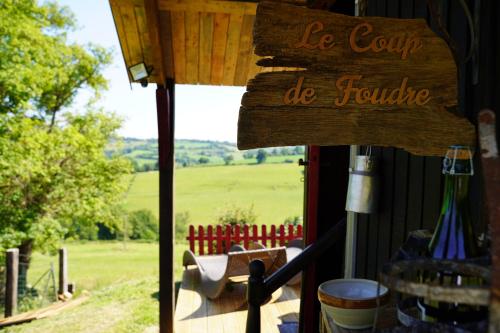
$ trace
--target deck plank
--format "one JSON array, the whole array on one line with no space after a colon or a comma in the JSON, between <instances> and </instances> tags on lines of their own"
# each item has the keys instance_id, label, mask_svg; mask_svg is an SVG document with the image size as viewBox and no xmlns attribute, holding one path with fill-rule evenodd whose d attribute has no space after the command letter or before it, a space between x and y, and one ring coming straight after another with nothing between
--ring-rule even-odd
<instances>
[{"instance_id":1,"label":"deck plank","mask_svg":"<svg viewBox=\"0 0 500 333\"><path fill-rule=\"evenodd\" d=\"M185 333L219 332L226 333L245 333L247 312L246 295L246 285L242 283L231 284L216 300L210 300L199 293L199 277L195 268L189 268L184 272L182 284L178 296L175 317L175 331ZM298 321L298 316L300 303L299 290L285 286L274 293L269 301L261 307L261 318L262 332L270 333L279 332L278 325L285 321Z\"/></svg>"}]
</instances>

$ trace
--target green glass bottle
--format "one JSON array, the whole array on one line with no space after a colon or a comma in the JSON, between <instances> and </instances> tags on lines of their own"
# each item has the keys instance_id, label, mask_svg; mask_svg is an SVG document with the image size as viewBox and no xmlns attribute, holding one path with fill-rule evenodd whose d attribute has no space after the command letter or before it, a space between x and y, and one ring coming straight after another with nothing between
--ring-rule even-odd
<instances>
[{"instance_id":1,"label":"green glass bottle","mask_svg":"<svg viewBox=\"0 0 500 333\"><path fill-rule=\"evenodd\" d=\"M451 146L443 162L443 172L445 180L442 207L435 231L428 247L428 256L434 259L443 260L464 260L479 256L470 213L468 199L469 182L473 173L472 154L467 146ZM461 304L438 302L426 300L419 300L419 305L422 312L422 318L427 321L448 323L453 325L482 319L485 315L484 309ZM478 284L477 279L444 271L439 273L427 274L424 280L442 285L457 285Z\"/></svg>"},{"instance_id":2,"label":"green glass bottle","mask_svg":"<svg viewBox=\"0 0 500 333\"><path fill-rule=\"evenodd\" d=\"M476 257L478 253L477 246L474 235L468 201L469 180L473 174L472 157L470 151L467 147L457 146L453 146L448 153L443 162L443 173L445 179L443 201L440 216L438 220L437 225L428 249L430 257L436 259L463 260L469 258Z\"/></svg>"}]
</instances>

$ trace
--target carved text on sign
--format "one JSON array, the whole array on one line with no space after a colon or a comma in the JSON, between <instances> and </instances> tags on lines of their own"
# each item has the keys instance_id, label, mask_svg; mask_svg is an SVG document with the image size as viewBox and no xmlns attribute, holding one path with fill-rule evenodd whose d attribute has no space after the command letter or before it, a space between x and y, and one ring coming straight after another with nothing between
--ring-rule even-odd
<instances>
[{"instance_id":1,"label":"carved text on sign","mask_svg":"<svg viewBox=\"0 0 500 333\"><path fill-rule=\"evenodd\" d=\"M464 117L457 114L457 68L451 51L444 40L431 30L424 19L403 19L376 17L354 17L287 4L280 1L261 0L258 5L253 37L255 55L261 57L257 62L258 67L275 68L258 74L247 83L247 90L243 96L238 121L238 149L245 149L297 145L335 146L340 145L367 145L397 147L418 155L443 156L450 145L464 145L473 146L476 140L474 126Z\"/></svg>"},{"instance_id":2,"label":"carved text on sign","mask_svg":"<svg viewBox=\"0 0 500 333\"><path fill-rule=\"evenodd\" d=\"M323 34L320 38L319 44L314 45L309 43L309 40L312 34L317 33L323 31L324 27L323 23L319 21L314 21L307 26L300 42L295 45L295 48L299 48L314 49L318 48L322 50L328 49L334 46L333 38L334 38L332 34Z\"/></svg>"},{"instance_id":3,"label":"carved text on sign","mask_svg":"<svg viewBox=\"0 0 500 333\"><path fill-rule=\"evenodd\" d=\"M295 105L299 104L307 105L312 103L316 99L315 92L314 88L307 88L303 90L302 89L303 82L305 77L300 77L296 85L287 91L284 97L284 103L287 105Z\"/></svg>"},{"instance_id":4,"label":"carved text on sign","mask_svg":"<svg viewBox=\"0 0 500 333\"><path fill-rule=\"evenodd\" d=\"M417 37L407 37L403 34L396 36L387 37L383 35L378 35L374 37L367 43L361 43L360 37L370 36L373 31L373 27L370 23L364 22L355 26L352 30L349 36L349 45L352 50L357 53L363 53L368 51L372 51L376 53L384 51L400 54L402 60L407 59L409 55L421 49L423 45L421 38ZM324 24L320 21L314 21L307 25L300 42L295 44L295 48L317 49L324 50L329 49L336 45L333 34L327 33L323 33L320 38L318 43L315 44L310 41L312 35L324 31Z\"/></svg>"},{"instance_id":5,"label":"carved text on sign","mask_svg":"<svg viewBox=\"0 0 500 333\"><path fill-rule=\"evenodd\" d=\"M362 79L362 75L344 75L336 81L336 86L338 90L342 92L343 96L335 99L335 105L339 106L343 106L347 104L351 98L351 93L354 97L356 104L389 105L400 105L404 104L411 105L417 105L422 106L429 102L430 98L428 89L414 90L411 86L407 86L408 82L408 78L406 76L402 81L400 87L395 89L383 88L384 89L376 88L372 89L364 87L358 88L354 87L354 82Z\"/></svg>"},{"instance_id":6,"label":"carved text on sign","mask_svg":"<svg viewBox=\"0 0 500 333\"><path fill-rule=\"evenodd\" d=\"M415 105L422 106L426 104L431 100L429 89L422 89L416 90L412 87L408 85L408 77L403 78L398 88L380 88L356 87L357 82L362 80L362 75L344 75L336 80L335 86L339 92L338 97L334 101L335 105L339 107L346 106L352 99L356 104L387 105L401 105L405 104L409 106ZM286 91L283 101L285 105L309 105L317 99L315 89L310 87L303 88L305 78L301 75L295 85Z\"/></svg>"},{"instance_id":7,"label":"carved text on sign","mask_svg":"<svg viewBox=\"0 0 500 333\"><path fill-rule=\"evenodd\" d=\"M351 49L356 52L361 53L371 50L371 51L376 52L386 51L392 53L399 53L402 60L407 59L410 53L414 53L422 48L422 40L418 37L406 37L402 35L398 36L393 36L388 38L382 35L375 36L368 45L363 47L358 44L358 32L361 32L359 36L365 36L370 35L373 30L373 26L370 24L365 22L354 27L349 37L349 41Z\"/></svg>"}]
</instances>

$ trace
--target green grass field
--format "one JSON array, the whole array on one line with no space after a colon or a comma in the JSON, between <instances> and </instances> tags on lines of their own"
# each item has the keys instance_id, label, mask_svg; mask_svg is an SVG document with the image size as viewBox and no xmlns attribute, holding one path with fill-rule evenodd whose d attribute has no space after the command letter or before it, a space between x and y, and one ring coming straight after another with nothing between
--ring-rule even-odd
<instances>
[{"instance_id":1,"label":"green grass field","mask_svg":"<svg viewBox=\"0 0 500 333\"><path fill-rule=\"evenodd\" d=\"M281 224L285 218L292 216L302 216L303 204L303 186L301 169L295 164L264 164L260 165L241 165L185 168L175 169L175 212L189 211L192 224L200 224L204 225L216 223L216 217L220 211L229 206L234 205L244 208L249 208L252 204L257 216L257 224ZM149 209L158 217L158 172L153 172L137 173L127 198L126 207L129 211L140 209Z\"/></svg>"},{"instance_id":2,"label":"green grass field","mask_svg":"<svg viewBox=\"0 0 500 333\"><path fill-rule=\"evenodd\" d=\"M53 317L6 329L5 332L20 333L38 333L42 332L61 333L71 332L80 333L103 332L108 333L157 332L158 318L158 303L157 296L158 288L159 256L157 243L123 242L71 242L64 245L68 248L69 280L77 285L77 296L84 290L90 291L90 298L83 304ZM302 215L303 197L302 169L295 164L267 164L258 165L242 165L183 168L175 169L175 212L189 211L192 224L203 224L216 223L217 213L227 207L233 205L243 208L253 207L258 224L281 224L286 217ZM127 198L126 208L130 211L141 209L149 209L158 216L158 172L136 173ZM52 261L57 268L57 257L34 253L28 279L31 284L49 268ZM181 257L187 246L185 242L178 242L175 247L174 272L176 281L180 281L182 274Z\"/></svg>"},{"instance_id":3,"label":"green grass field","mask_svg":"<svg viewBox=\"0 0 500 333\"><path fill-rule=\"evenodd\" d=\"M158 324L158 243L118 242L72 242L65 244L68 250L68 266L69 280L75 282L79 294L84 290L90 290L90 298L80 306L63 312L57 316L5 329L4 332L27 333L43 333L47 332L56 333L94 333L98 332L115 333L143 332L149 328L153 333ZM50 265L51 260L57 268L57 257L35 253L32 260L32 265L28 278L32 284ZM182 270L179 263L175 269L178 276ZM175 262L180 263L180 258L178 254Z\"/></svg>"}]
</instances>

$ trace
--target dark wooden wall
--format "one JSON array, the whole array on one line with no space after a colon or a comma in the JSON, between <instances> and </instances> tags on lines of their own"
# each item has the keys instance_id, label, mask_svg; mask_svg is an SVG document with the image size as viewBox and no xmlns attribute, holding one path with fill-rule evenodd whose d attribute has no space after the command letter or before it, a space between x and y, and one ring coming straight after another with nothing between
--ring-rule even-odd
<instances>
[{"instance_id":1,"label":"dark wooden wall","mask_svg":"<svg viewBox=\"0 0 500 333\"><path fill-rule=\"evenodd\" d=\"M367 215L359 215L358 228L356 277L376 279L378 270L385 263L404 241L409 231L424 228L433 229L439 214L442 192L441 158L417 157L398 149L374 147L373 154L379 157L382 184L379 210L377 214ZM480 33L476 60L459 65L459 96L460 112L465 115L474 123L478 111L484 108L500 110L500 5L497 0L470 0L468 3L473 17L477 12L479 19L477 23ZM347 190L349 147L320 147L318 160L309 163L318 163L319 170L317 204L317 224L315 228L318 238L345 214L344 206ZM427 8L427 0L368 0L368 15L407 18L419 17L427 20L432 28L439 33L438 25L433 22ZM470 42L466 17L457 0L430 0L440 5L442 14L443 26L449 33L457 45L457 57L463 60ZM304 283L316 290L318 285L326 280L343 277L343 267L344 251L343 244L338 244L316 262L315 276L312 282L305 279ZM470 205L477 233L485 231L481 169L476 157L475 164L476 173L471 183ZM303 326L301 332L317 332L318 321L309 319L319 315L319 303L315 300L312 314L305 316L301 309L301 322L305 320L307 325ZM352 14L354 0L338 0L330 10L346 14ZM477 73L477 80L473 80L475 69ZM317 297L309 294L302 297Z\"/></svg>"},{"instance_id":2,"label":"dark wooden wall","mask_svg":"<svg viewBox=\"0 0 500 333\"><path fill-rule=\"evenodd\" d=\"M379 159L381 174L381 199L378 213L369 215L359 214L358 229L356 277L376 279L378 270L398 248L406 238L409 231L420 229L433 229L439 215L442 191L441 158L413 156L399 149L375 147L374 153ZM440 6L443 23L442 27L446 29L456 44L456 53L459 60L459 111L476 124L475 118L479 110L486 107L493 109L498 109L500 97L498 64L500 55L498 51L500 26L494 14L498 17L499 5L496 0L481 0L480 6L474 6L478 0L470 1L469 6L473 19L476 11L479 18L476 28L480 31L478 52L473 60L463 63L470 41L470 37L466 17L458 0L434 0ZM441 35L440 28L432 18L427 6L427 0L368 0L367 16L381 16L407 18L424 18L435 31ZM483 214L483 194L481 184L481 170L476 157L475 166L476 174L472 179L471 186L470 205L477 234L486 230Z\"/></svg>"}]
</instances>

